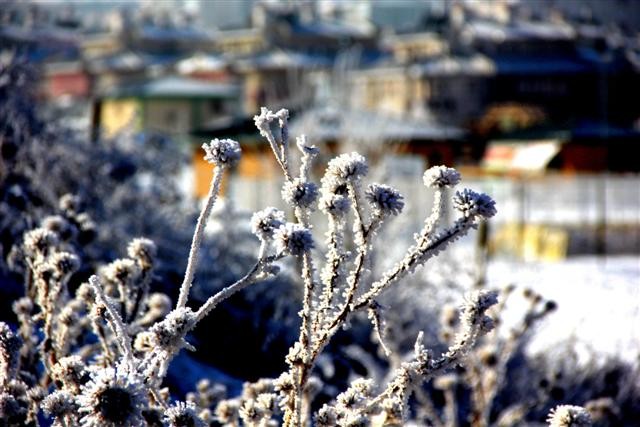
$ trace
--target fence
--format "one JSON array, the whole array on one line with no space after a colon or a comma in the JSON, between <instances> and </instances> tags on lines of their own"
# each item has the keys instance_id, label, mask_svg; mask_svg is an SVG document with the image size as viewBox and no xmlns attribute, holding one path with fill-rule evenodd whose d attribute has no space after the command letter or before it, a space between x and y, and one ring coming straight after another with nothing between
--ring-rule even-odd
<instances>
[{"instance_id":1,"label":"fence","mask_svg":"<svg viewBox=\"0 0 640 427\"><path fill-rule=\"evenodd\" d=\"M462 185L490 194L496 201L499 213L491 223L491 239L497 251L514 251L524 254L538 251L547 252L546 257L560 257L566 254L589 253L640 253L640 175L610 175L550 175L528 179L490 177L479 179L465 179ZM407 199L401 223L395 226L408 230L418 230L431 208L432 192L423 186L421 176L409 179L403 177L384 181L398 188ZM284 207L280 196L281 180L260 181L237 178L232 183L231 190L239 208L254 211L267 206Z\"/></svg>"}]
</instances>

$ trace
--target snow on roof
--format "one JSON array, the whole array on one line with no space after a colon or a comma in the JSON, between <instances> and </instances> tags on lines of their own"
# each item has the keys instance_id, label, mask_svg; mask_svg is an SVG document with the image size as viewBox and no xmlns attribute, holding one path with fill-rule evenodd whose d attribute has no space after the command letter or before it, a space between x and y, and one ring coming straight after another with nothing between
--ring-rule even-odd
<instances>
[{"instance_id":1,"label":"snow on roof","mask_svg":"<svg viewBox=\"0 0 640 427\"><path fill-rule=\"evenodd\" d=\"M240 88L236 85L206 82L200 80L174 76L170 76L162 78L149 80L138 83L126 84L118 86L107 92L104 97L112 98L131 97L154 98L225 98L237 96Z\"/></svg>"},{"instance_id":2,"label":"snow on roof","mask_svg":"<svg viewBox=\"0 0 640 427\"><path fill-rule=\"evenodd\" d=\"M141 70L152 65L162 65L172 63L177 58L173 55L154 55L133 51L121 51L114 54L108 54L89 59L88 68L93 72L100 72L109 70L116 71L134 71Z\"/></svg>"},{"instance_id":3,"label":"snow on roof","mask_svg":"<svg viewBox=\"0 0 640 427\"><path fill-rule=\"evenodd\" d=\"M199 53L180 61L175 65L178 72L182 74L187 74L198 71L215 71L220 70L227 66L228 62L217 55Z\"/></svg>"},{"instance_id":4,"label":"snow on roof","mask_svg":"<svg viewBox=\"0 0 640 427\"><path fill-rule=\"evenodd\" d=\"M472 21L467 26L466 31L471 37L481 39L486 39L498 42L509 41L518 41L530 39L561 40L572 40L575 36L575 32L570 26L543 22L520 21L509 25L504 25L496 22L488 21Z\"/></svg>"},{"instance_id":5,"label":"snow on roof","mask_svg":"<svg viewBox=\"0 0 640 427\"><path fill-rule=\"evenodd\" d=\"M432 75L490 75L495 73L495 65L491 59L483 55L478 54L468 57L447 56L425 61L425 62L411 66L410 72L413 76Z\"/></svg>"},{"instance_id":6,"label":"snow on roof","mask_svg":"<svg viewBox=\"0 0 640 427\"><path fill-rule=\"evenodd\" d=\"M305 52L300 52L285 50L272 50L272 51L260 53L255 55L237 60L236 63L237 68L242 70L251 69L270 69L293 68L321 68L331 66L333 62L330 58L324 55L316 54Z\"/></svg>"},{"instance_id":7,"label":"snow on roof","mask_svg":"<svg viewBox=\"0 0 640 427\"><path fill-rule=\"evenodd\" d=\"M292 26L293 34L305 34L318 35L330 37L344 37L363 38L370 37L373 33L373 27L370 25L357 25L336 21L322 20L324 21L304 22L295 22Z\"/></svg>"}]
</instances>

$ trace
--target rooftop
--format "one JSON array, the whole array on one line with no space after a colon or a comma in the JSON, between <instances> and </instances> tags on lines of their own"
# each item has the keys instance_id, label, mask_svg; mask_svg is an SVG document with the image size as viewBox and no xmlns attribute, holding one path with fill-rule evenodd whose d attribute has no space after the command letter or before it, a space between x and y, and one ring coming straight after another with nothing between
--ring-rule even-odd
<instances>
[{"instance_id":1,"label":"rooftop","mask_svg":"<svg viewBox=\"0 0 640 427\"><path fill-rule=\"evenodd\" d=\"M170 76L162 78L146 80L141 82L119 85L105 92L103 98L121 98L128 97L151 98L229 98L239 95L239 89L238 85L206 82L200 80L174 76Z\"/></svg>"}]
</instances>

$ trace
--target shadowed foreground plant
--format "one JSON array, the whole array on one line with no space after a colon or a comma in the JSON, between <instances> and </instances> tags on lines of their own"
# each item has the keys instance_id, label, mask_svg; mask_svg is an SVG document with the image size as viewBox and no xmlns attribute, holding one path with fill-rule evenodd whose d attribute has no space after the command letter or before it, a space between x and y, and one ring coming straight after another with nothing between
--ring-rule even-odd
<instances>
[{"instance_id":1,"label":"shadowed foreground plant","mask_svg":"<svg viewBox=\"0 0 640 427\"><path fill-rule=\"evenodd\" d=\"M255 263L244 276L193 308L187 305L198 262L199 251L210 212L217 199L224 172L241 160L238 142L216 139L204 145L205 159L215 166L212 182L196 226L184 276L175 309L164 295L149 293L149 281L155 267L155 247L152 241L137 238L129 246L128 257L110 263L72 293L67 284L80 262L54 226L47 223L26 234L21 248L27 268L25 291L28 298L13 305L21 324L18 336L3 324L0 339L0 384L4 408L34 425L40 402L57 425L109 426L168 425L203 425L215 419L222 424L306 426L313 419L316 425L402 425L408 418L408 400L414 388L462 362L480 336L494 328L487 311L498 302L496 291L478 291L470 294L460 312L460 327L447 350L438 356L424 347L422 332L417 336L413 357L400 365L385 384L376 384L370 379L359 378L316 414L311 414L311 400L320 387L312 372L329 341L358 312L367 313L384 347L383 316L377 298L497 211L491 197L466 189L454 193L453 205L461 215L451 224L442 224L445 189L458 185L461 175L451 168L435 167L425 172L424 183L435 190L434 205L414 243L394 266L377 278L369 271L377 233L392 218L402 213L404 198L395 188L382 184L363 185L369 169L365 158L355 152L341 155L330 161L319 186L311 181L310 168L319 151L301 136L296 140L301 160L299 170L293 170L287 122L288 112L263 110L255 118L256 126L269 143L286 179L281 194L294 213L291 222L276 208L267 208L252 216L252 230L261 242ZM186 337L212 309L238 291L278 273L277 261L290 256L298 261L303 292L299 338L286 355L287 370L276 379L247 383L240 398L219 400L214 414L192 402L170 402L168 391L162 388L169 364L182 348L192 349ZM314 252L318 246L311 230L310 215L319 206L329 224L324 255ZM20 391L28 387L39 387L40 395ZM42 366L33 366L36 353ZM211 405L212 398L200 397Z\"/></svg>"}]
</instances>

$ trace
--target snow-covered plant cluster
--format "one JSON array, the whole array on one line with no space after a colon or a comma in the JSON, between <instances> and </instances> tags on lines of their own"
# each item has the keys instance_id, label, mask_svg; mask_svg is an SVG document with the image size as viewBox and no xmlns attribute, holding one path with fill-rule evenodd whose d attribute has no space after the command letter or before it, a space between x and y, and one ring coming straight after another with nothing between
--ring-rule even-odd
<instances>
[{"instance_id":1,"label":"snow-covered plant cluster","mask_svg":"<svg viewBox=\"0 0 640 427\"><path fill-rule=\"evenodd\" d=\"M94 272L126 253L126 244L138 236L152 239L157 248L157 261L150 287L174 298L186 264L194 224L199 212L198 203L178 188L176 175L191 159L177 142L157 134L124 132L112 138L91 139L89 135L70 128L61 120L47 120L35 93L39 82L36 70L26 61L2 54L0 61L0 320L15 322L10 302L23 295L22 280L26 270L18 243L26 232L38 226L60 228L66 243L80 259L80 269L69 278L69 287L73 291ZM238 340L232 330L216 329L214 340L235 341L224 354L229 361L240 360L243 354L265 351L275 355L260 366L272 371L281 358L274 356L288 346L286 341L295 338L295 298L290 290L293 284L287 275L280 275L264 282L261 289L252 289L227 302L206 322L215 322L221 319L235 319L242 330L257 337L253 340ZM212 293L243 275L259 245L248 225L250 215L240 215L228 201L214 207L209 223L224 224L223 232L211 233L204 238L196 284L191 299L203 301ZM195 356L205 360L220 353L205 341ZM234 363L213 359L222 368L232 367ZM171 381L178 384L179 378L172 374ZM179 389L186 391L186 384Z\"/></svg>"},{"instance_id":2,"label":"snow-covered plant cluster","mask_svg":"<svg viewBox=\"0 0 640 427\"><path fill-rule=\"evenodd\" d=\"M314 182L311 171L320 151L301 136L290 145L287 109L274 112L264 109L255 118L256 126L271 147L285 178L281 194L290 212L268 207L252 215L250 225L256 251L249 268L240 274L217 276L219 290L202 297L213 274L205 249L205 229L218 204L222 178L241 160L240 144L230 139L215 140L203 145L205 157L215 171L189 246L179 250L175 245L184 241L162 214L144 218L144 204L134 207L148 227L141 231L127 223L111 223L108 216L126 212L124 198L105 201L117 186L98 173L90 185L77 185L81 195L60 195L64 173L62 144L47 144L47 136L59 143L55 135L43 133L26 105L9 105L22 102L0 78L0 90L10 95L0 115L14 114L9 132L2 131L2 200L3 262L23 276L24 288L12 304L18 327L0 321L0 425L114 426L284 426L515 425L527 419L527 413L549 409L549 400L527 395L514 404L503 402L501 393L512 385L508 365L522 356L521 347L536 323L556 308L554 303L528 290L523 295L531 303L520 324L506 335L500 334L502 310L515 293L512 287L499 292L482 288L468 294L462 307L443 306L439 344L421 332L411 332L412 348L408 356L386 326L388 317L404 306L388 306L390 295L400 290L428 260L435 259L455 241L497 213L492 198L469 189L456 190L462 179L456 170L442 166L429 168L422 179L434 194L433 208L397 262L384 272L373 267L377 257L386 253L380 233L409 203L397 189L385 184L365 183L369 170L366 158L356 153L342 154L329 161L320 182ZM194 332L234 294L273 295L287 303L300 294L299 333L287 353L282 375L245 382L239 396L228 396L225 389L207 379L197 382L196 391L186 394L167 387L169 367L185 350L194 350ZM352 374L343 390L321 380L341 336L364 318L368 319L382 362L355 378ZM603 394L600 399L571 398L587 407L560 405L547 416L551 426L575 426L620 419L617 395ZM157 290L161 253L169 249L184 258L169 270L185 269L174 302L171 289ZM83 161L98 172L103 149L98 148L78 157L66 185L82 180ZM285 265L296 273L299 292L284 293L272 283ZM133 197L168 197L160 181L144 188L131 186ZM319 241L311 219L316 209L329 225L323 242ZM111 241L126 247L126 256L113 260L114 248L99 249ZM539 389L551 396L558 385L539 375ZM450 224L445 219L444 208L449 201L458 214ZM223 250L217 261L223 271L231 264ZM212 343L220 354L233 351L222 343ZM103 205L90 216L81 205ZM132 237L132 228L154 239ZM266 356L254 354L251 362L259 365ZM109 175L128 174L126 164ZM212 324L218 329L233 329L234 324ZM637 391L629 386L618 393L632 395ZM196 218L182 214L180 224ZM39 203L35 196L45 194L51 193ZM565 403L559 394L553 404ZM530 386L518 384L520 392ZM53 178L45 181L46 170Z\"/></svg>"},{"instance_id":3,"label":"snow-covered plant cluster","mask_svg":"<svg viewBox=\"0 0 640 427\"><path fill-rule=\"evenodd\" d=\"M252 219L252 229L261 242L255 264L242 278L218 292L195 309L187 305L206 223L217 198L223 173L240 160L240 144L231 140L215 140L203 145L207 159L215 167L209 193L197 222L182 285L175 305L164 295L149 292L157 248L151 240L139 238L129 244L126 258L119 259L104 267L72 293L68 286L69 277L79 269L81 262L68 243L70 226L65 219L50 220L25 234L19 249L25 265L25 296L13 304L21 326L16 334L3 323L3 411L13 419L34 423L40 405L60 425L140 425L157 421L172 425L199 425L206 423L193 403L171 402L161 385L173 358L184 348L192 348L185 338L211 310L234 293L278 273L277 261L292 256L299 261L303 298L299 338L286 357L288 368L280 377L245 386L253 391L239 401L222 400L215 409L219 420L250 425L281 421L283 425L298 426L313 418L317 425L351 425L358 420L387 424L402 423L407 417L406 407L412 387L462 362L478 338L493 328L493 321L485 312L498 301L496 292L483 291L472 294L461 311L461 327L447 352L437 357L423 347L421 334L417 338L413 358L402 364L387 385L373 384L371 380L359 379L316 414L309 413L314 365L334 333L346 325L352 313L366 310L377 328L381 321L376 298L496 211L492 199L467 189L456 193L453 201L461 216L450 227L440 225L442 203L441 190L458 184L461 176L453 169L440 167L427 170L424 183L437 189L437 202L403 259L379 278L370 277L368 264L377 231L404 207L403 197L393 187L373 183L364 190L362 182L368 171L367 161L356 153L342 155L329 162L320 187L311 181L309 170L318 151L300 136L296 146L302 153L299 173L293 173L287 129L287 110L273 113L265 109L255 118L258 129L267 138L286 178L282 194L293 210L293 220L288 222L285 213L271 207L256 213ZM330 222L324 266L320 267L308 216L318 204ZM271 131L275 120L279 131L277 136Z\"/></svg>"}]
</instances>

